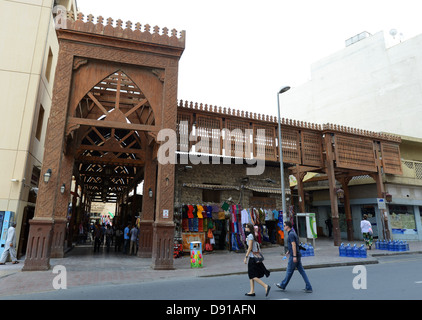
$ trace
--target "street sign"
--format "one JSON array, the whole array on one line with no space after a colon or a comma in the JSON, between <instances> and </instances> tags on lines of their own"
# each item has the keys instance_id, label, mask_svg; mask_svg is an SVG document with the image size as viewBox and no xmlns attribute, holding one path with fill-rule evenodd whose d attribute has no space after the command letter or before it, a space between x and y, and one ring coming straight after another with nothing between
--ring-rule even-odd
<instances>
[{"instance_id":1,"label":"street sign","mask_svg":"<svg viewBox=\"0 0 422 320\"><path fill-rule=\"evenodd\" d=\"M386 209L386 204L385 199L381 198L377 198L378 208L379 209L387 210Z\"/></svg>"}]
</instances>

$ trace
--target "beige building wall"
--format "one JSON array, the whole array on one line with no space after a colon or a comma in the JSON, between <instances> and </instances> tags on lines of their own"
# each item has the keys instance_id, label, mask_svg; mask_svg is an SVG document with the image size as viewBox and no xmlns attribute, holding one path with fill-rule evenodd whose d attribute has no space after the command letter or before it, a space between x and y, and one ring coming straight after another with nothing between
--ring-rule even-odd
<instances>
[{"instance_id":1,"label":"beige building wall","mask_svg":"<svg viewBox=\"0 0 422 320\"><path fill-rule=\"evenodd\" d=\"M53 5L62 4L68 9L76 9L75 0L54 1L50 0L1 0L0 5L0 20L3 26L0 30L0 95L2 99L0 106L0 160L2 168L0 172L0 211L15 211L17 222L17 231L19 235L24 208L28 205L33 206L36 204L28 202L29 192L38 182L32 171L40 170L42 164L47 123L50 111L55 70L59 50L52 11Z\"/></svg>"},{"instance_id":2,"label":"beige building wall","mask_svg":"<svg viewBox=\"0 0 422 320\"><path fill-rule=\"evenodd\" d=\"M388 36L382 32L378 32L312 64L311 69L311 80L302 85L291 89L280 97L282 117L321 124L326 123L331 123L378 132L387 132L412 137L422 138L422 129L418 115L422 110L422 34L397 44L390 46Z\"/></svg>"}]
</instances>

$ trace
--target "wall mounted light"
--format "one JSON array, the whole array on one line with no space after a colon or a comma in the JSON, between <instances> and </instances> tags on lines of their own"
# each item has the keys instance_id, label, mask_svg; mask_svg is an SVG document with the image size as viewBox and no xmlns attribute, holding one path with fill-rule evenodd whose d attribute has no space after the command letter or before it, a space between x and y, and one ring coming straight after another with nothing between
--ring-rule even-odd
<instances>
[{"instance_id":1,"label":"wall mounted light","mask_svg":"<svg viewBox=\"0 0 422 320\"><path fill-rule=\"evenodd\" d=\"M62 195L65 191L65 184L63 183L60 188L60 191Z\"/></svg>"},{"instance_id":2,"label":"wall mounted light","mask_svg":"<svg viewBox=\"0 0 422 320\"><path fill-rule=\"evenodd\" d=\"M153 192L151 188L149 188L148 193L149 197L152 198L153 196Z\"/></svg>"},{"instance_id":3,"label":"wall mounted light","mask_svg":"<svg viewBox=\"0 0 422 320\"><path fill-rule=\"evenodd\" d=\"M44 178L44 182L47 183L49 182L52 172L53 171L49 168L44 174L43 176Z\"/></svg>"}]
</instances>

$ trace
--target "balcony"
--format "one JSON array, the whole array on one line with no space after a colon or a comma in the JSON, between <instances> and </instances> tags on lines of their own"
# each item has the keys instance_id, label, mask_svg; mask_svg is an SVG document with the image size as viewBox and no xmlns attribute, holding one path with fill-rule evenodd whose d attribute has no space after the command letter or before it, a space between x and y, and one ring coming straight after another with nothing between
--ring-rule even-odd
<instances>
[{"instance_id":1,"label":"balcony","mask_svg":"<svg viewBox=\"0 0 422 320\"><path fill-rule=\"evenodd\" d=\"M385 175L385 182L398 184L415 185L422 186L422 162L402 159L402 167L403 175Z\"/></svg>"}]
</instances>

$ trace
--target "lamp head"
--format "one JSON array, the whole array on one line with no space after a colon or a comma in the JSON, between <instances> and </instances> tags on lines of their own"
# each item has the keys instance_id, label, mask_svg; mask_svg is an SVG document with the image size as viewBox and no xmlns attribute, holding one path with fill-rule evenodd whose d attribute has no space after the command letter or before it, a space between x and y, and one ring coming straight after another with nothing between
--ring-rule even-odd
<instances>
[{"instance_id":1,"label":"lamp head","mask_svg":"<svg viewBox=\"0 0 422 320\"><path fill-rule=\"evenodd\" d=\"M290 88L290 86L285 86L281 88L280 89L278 92L280 94L285 92L289 90Z\"/></svg>"}]
</instances>

